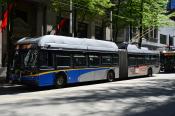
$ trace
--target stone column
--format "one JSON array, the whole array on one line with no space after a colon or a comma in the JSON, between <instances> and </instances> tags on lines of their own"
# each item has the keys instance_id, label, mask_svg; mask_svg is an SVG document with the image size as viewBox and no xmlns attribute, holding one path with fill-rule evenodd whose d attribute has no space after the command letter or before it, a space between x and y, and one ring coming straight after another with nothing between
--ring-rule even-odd
<instances>
[{"instance_id":1,"label":"stone column","mask_svg":"<svg viewBox=\"0 0 175 116\"><path fill-rule=\"evenodd\" d=\"M169 45L169 35L166 35L166 45Z\"/></svg>"},{"instance_id":2,"label":"stone column","mask_svg":"<svg viewBox=\"0 0 175 116\"><path fill-rule=\"evenodd\" d=\"M109 41L111 40L110 32L111 33L110 27L106 27L105 32L105 39Z\"/></svg>"},{"instance_id":3,"label":"stone column","mask_svg":"<svg viewBox=\"0 0 175 116\"><path fill-rule=\"evenodd\" d=\"M88 38L95 39L95 23L96 22L92 21L89 23L88 30Z\"/></svg>"},{"instance_id":4,"label":"stone column","mask_svg":"<svg viewBox=\"0 0 175 116\"><path fill-rule=\"evenodd\" d=\"M110 24L107 28L106 26L105 36L106 40L113 41L113 36L112 23L112 17L113 13L114 12L110 11L109 20L110 18Z\"/></svg>"},{"instance_id":5,"label":"stone column","mask_svg":"<svg viewBox=\"0 0 175 116\"><path fill-rule=\"evenodd\" d=\"M173 35L173 46L175 46L175 37Z\"/></svg>"}]
</instances>

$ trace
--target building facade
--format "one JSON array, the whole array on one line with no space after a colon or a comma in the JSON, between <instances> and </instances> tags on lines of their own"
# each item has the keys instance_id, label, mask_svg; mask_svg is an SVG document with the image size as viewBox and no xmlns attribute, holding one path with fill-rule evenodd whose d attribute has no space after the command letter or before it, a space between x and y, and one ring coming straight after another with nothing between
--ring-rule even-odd
<instances>
[{"instance_id":1,"label":"building facade","mask_svg":"<svg viewBox=\"0 0 175 116\"><path fill-rule=\"evenodd\" d=\"M50 0L16 0L16 4L11 13L10 24L9 28L10 32L7 29L2 32L0 32L0 67L8 66L7 65L7 57L8 52L13 52L16 41L24 37L37 37L48 34L55 34L68 36L72 36L72 33L70 33L70 24L71 20L70 14L70 10L69 8L61 9L61 11L57 13L53 12L50 8ZM119 43L124 42L130 42L131 39L130 34L130 27L126 27L119 30L118 29L117 40L113 39L114 35L115 32L113 32L111 22L112 24L112 19L113 18L109 17L110 21L110 25L105 25L103 20L102 17L98 17L94 20L93 21L89 19L83 19L83 21L80 17L76 17L76 21L72 22L76 28L72 29L74 30L74 34L73 35L80 38L88 38L104 40L119 42ZM143 38L147 38L143 41L143 45L152 45L159 46L161 43L166 45L167 44L167 40L166 40L166 44L162 42L164 42L165 40L161 38L163 33L160 29L160 31L151 31ZM59 22L64 22L64 27L63 25L61 29L57 30ZM137 34L137 29L133 29L132 32L133 37L138 35ZM2 17L2 15L4 10L1 4L0 9L0 13ZM175 35L171 34L167 34L170 35ZM168 38L167 35L166 38Z\"/></svg>"},{"instance_id":2,"label":"building facade","mask_svg":"<svg viewBox=\"0 0 175 116\"><path fill-rule=\"evenodd\" d=\"M8 66L7 65L7 60L8 52L13 52L15 44L18 40L24 37L37 37L48 34L55 34L59 35L72 36L70 32L70 9L62 9L61 13L57 13L53 12L50 8L50 1L48 0L16 0L15 5L12 10L10 14L9 21L10 23L8 27L2 32L0 32L0 67ZM102 21L100 17L95 20L91 21L92 20L84 19L83 21L77 17L76 23L72 22L75 24L74 36L81 38L90 38L94 39L107 40L111 41L112 39L110 33L111 35L111 30L110 26L104 26ZM0 5L0 15L1 15L0 19L2 20L3 13L6 9L5 6ZM64 19L64 25L59 31L57 30L58 26L59 23L63 21Z\"/></svg>"}]
</instances>

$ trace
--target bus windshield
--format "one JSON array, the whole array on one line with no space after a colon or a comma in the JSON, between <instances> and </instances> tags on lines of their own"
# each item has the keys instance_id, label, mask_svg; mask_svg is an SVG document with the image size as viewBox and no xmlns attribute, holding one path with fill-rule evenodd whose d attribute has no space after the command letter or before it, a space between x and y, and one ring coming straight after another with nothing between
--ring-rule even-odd
<instances>
[{"instance_id":1,"label":"bus windshield","mask_svg":"<svg viewBox=\"0 0 175 116\"><path fill-rule=\"evenodd\" d=\"M28 49L22 50L18 49L20 50L16 50L14 57L13 63L13 67L33 67L37 65L38 50L34 49Z\"/></svg>"}]
</instances>

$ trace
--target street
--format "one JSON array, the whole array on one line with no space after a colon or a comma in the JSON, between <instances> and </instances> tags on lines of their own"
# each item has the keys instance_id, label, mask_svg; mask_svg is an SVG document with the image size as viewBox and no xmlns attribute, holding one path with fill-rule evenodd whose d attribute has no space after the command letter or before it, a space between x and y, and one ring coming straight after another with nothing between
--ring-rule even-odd
<instances>
[{"instance_id":1,"label":"street","mask_svg":"<svg viewBox=\"0 0 175 116\"><path fill-rule=\"evenodd\" d=\"M175 74L157 74L152 77L145 77L126 80L122 80L108 83L104 82L90 84L78 85L71 86L61 89L47 89L37 90L27 89L26 87L20 86L14 85L16 86L2 85L0 87L0 115L3 116L175 116Z\"/></svg>"}]
</instances>

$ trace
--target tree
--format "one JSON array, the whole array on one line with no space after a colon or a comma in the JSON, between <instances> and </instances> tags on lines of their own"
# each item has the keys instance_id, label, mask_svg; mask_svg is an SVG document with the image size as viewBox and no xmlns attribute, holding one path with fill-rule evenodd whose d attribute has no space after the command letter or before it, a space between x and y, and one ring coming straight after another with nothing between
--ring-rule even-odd
<instances>
[{"instance_id":1,"label":"tree","mask_svg":"<svg viewBox=\"0 0 175 116\"><path fill-rule=\"evenodd\" d=\"M130 27L140 27L144 29L146 29L152 27L158 27L163 25L167 25L168 22L165 23L165 19L166 20L170 18L166 15L165 16L166 10L167 0L129 0L113 0L113 4L114 2L116 4L114 9L114 15L113 19L115 24L114 25L114 29L116 29L115 33L116 32L117 33L119 29L123 28L130 25ZM117 34L116 33L114 38L116 38Z\"/></svg>"},{"instance_id":2,"label":"tree","mask_svg":"<svg viewBox=\"0 0 175 116\"><path fill-rule=\"evenodd\" d=\"M169 17L165 15L166 10L167 0L134 0L117 0L119 1L115 3L118 4L120 4L119 6L117 5L115 11L117 15L115 16L121 18L121 19L125 19L126 22L132 21L133 23L133 25L138 26L138 21L141 16L143 17L143 27L158 26L162 24L160 17L163 18ZM143 11L141 11L141 2L143 2Z\"/></svg>"},{"instance_id":3,"label":"tree","mask_svg":"<svg viewBox=\"0 0 175 116\"><path fill-rule=\"evenodd\" d=\"M157 27L169 24L171 23L165 20L169 20L169 16L166 15L166 10L167 0L73 0L74 9L76 9L77 13L77 18L81 20L82 21L84 21L84 19L88 19L93 20L99 17L100 16L108 25L109 19L108 21L109 17L107 15L109 10L113 10L113 19L114 39L116 39L117 38L118 32L120 29L126 28L125 27L130 25L130 27L139 27L145 29L153 27ZM54 11L59 12L61 8L62 9L65 8L69 9L69 1L65 0L52 0L52 7Z\"/></svg>"},{"instance_id":4,"label":"tree","mask_svg":"<svg viewBox=\"0 0 175 116\"><path fill-rule=\"evenodd\" d=\"M77 14L78 18L85 19L85 18L90 19L92 20L96 18L96 16L105 16L106 12L106 10L111 8L114 5L109 1L111 0L72 0L73 4L73 8L77 10ZM59 12L61 8L64 9L69 9L69 4L70 6L69 0L51 0L51 7L55 12Z\"/></svg>"}]
</instances>

